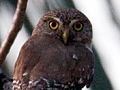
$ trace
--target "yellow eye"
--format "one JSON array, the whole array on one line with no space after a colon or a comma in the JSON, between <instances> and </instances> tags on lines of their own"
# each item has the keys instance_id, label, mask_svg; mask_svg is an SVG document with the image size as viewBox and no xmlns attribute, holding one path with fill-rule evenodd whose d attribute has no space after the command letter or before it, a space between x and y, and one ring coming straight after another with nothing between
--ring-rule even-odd
<instances>
[{"instance_id":1,"label":"yellow eye","mask_svg":"<svg viewBox=\"0 0 120 90\"><path fill-rule=\"evenodd\" d=\"M80 22L76 22L74 25L74 29L78 31L80 31L82 28L83 27L81 23Z\"/></svg>"},{"instance_id":2,"label":"yellow eye","mask_svg":"<svg viewBox=\"0 0 120 90\"><path fill-rule=\"evenodd\" d=\"M54 20L49 23L50 28L54 30L58 28L59 24L57 21Z\"/></svg>"}]
</instances>

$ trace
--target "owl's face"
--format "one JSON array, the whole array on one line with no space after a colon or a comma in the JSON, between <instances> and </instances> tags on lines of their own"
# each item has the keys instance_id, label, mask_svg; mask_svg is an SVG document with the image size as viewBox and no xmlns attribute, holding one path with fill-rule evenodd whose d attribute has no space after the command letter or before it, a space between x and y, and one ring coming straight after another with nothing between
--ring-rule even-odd
<instances>
[{"instance_id":1,"label":"owl's face","mask_svg":"<svg viewBox=\"0 0 120 90\"><path fill-rule=\"evenodd\" d=\"M53 36L57 38L61 41L66 45L68 45L70 43L75 42L79 42L85 45L90 48L91 47L92 33L92 26L90 22L86 16L82 13L79 11L75 9L62 9L60 10L54 10L49 12L42 17L37 26L33 32L33 34L40 33L45 33Z\"/></svg>"}]
</instances>

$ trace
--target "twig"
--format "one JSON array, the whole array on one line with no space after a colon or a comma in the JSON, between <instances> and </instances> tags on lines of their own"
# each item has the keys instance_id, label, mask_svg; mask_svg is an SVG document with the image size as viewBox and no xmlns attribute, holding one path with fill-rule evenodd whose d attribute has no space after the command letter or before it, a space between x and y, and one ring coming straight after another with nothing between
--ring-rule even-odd
<instances>
[{"instance_id":1,"label":"twig","mask_svg":"<svg viewBox=\"0 0 120 90\"><path fill-rule=\"evenodd\" d=\"M0 66L1 66L5 59L10 49L10 48L12 45L16 37L22 26L24 19L26 9L27 5L27 1L29 0L18 0L17 8L15 13L13 22L9 30L9 33L8 33L6 38L2 44L0 50Z\"/></svg>"}]
</instances>

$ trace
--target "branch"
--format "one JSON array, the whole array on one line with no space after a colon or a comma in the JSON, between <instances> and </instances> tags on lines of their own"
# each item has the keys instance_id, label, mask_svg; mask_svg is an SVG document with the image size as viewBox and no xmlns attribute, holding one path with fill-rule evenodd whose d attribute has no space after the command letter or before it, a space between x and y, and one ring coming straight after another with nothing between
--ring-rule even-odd
<instances>
[{"instance_id":1,"label":"branch","mask_svg":"<svg viewBox=\"0 0 120 90\"><path fill-rule=\"evenodd\" d=\"M26 9L27 5L27 1L29 0L18 0L17 8L15 13L13 22L9 30L9 33L8 33L6 38L2 44L0 50L0 64L1 66L4 61L10 49L10 48L12 45L16 37L22 26L24 19Z\"/></svg>"}]
</instances>

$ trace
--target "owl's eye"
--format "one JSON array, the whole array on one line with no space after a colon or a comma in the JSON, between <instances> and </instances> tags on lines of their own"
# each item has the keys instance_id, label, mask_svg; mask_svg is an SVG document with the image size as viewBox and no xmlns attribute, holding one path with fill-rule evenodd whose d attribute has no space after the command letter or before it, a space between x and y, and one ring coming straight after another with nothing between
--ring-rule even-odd
<instances>
[{"instance_id":1,"label":"owl's eye","mask_svg":"<svg viewBox=\"0 0 120 90\"><path fill-rule=\"evenodd\" d=\"M83 27L81 23L80 22L76 22L74 25L74 29L78 31L80 31L82 28Z\"/></svg>"},{"instance_id":2,"label":"owl's eye","mask_svg":"<svg viewBox=\"0 0 120 90\"><path fill-rule=\"evenodd\" d=\"M59 24L57 21L54 20L49 23L50 28L54 30L58 28Z\"/></svg>"}]
</instances>

